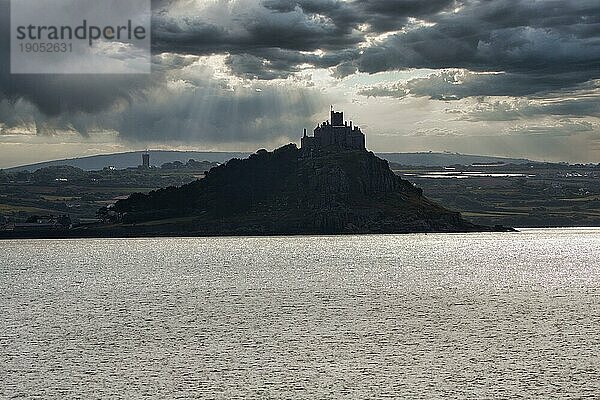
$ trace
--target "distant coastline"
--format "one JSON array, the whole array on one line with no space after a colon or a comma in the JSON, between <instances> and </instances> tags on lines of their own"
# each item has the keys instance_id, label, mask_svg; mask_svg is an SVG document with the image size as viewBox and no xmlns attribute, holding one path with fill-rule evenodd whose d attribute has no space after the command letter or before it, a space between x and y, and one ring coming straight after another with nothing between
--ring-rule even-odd
<instances>
[{"instance_id":1,"label":"distant coastline","mask_svg":"<svg viewBox=\"0 0 600 400\"><path fill-rule=\"evenodd\" d=\"M376 155L392 163L417 166L429 166L442 167L455 164L470 165L474 163L489 163L522 164L540 162L526 159L483 155L476 155L442 152L375 152ZM132 168L137 166L142 155L146 151L133 151L120 153L104 154L45 161L3 168L6 172L31 171L52 166L70 166L82 169L86 171L100 170L108 165L113 166L118 169ZM252 152L189 151L163 150L148 150L153 165L159 166L163 163L178 161L184 162L191 159L223 163L233 158L247 158Z\"/></svg>"},{"instance_id":2,"label":"distant coastline","mask_svg":"<svg viewBox=\"0 0 600 400\"><path fill-rule=\"evenodd\" d=\"M196 238L219 237L298 237L329 236L353 236L390 235L431 234L476 234L484 232L491 233L499 233L503 232L510 233L519 233L520 229L509 227L501 227L491 228L486 231L470 230L447 232L407 232L385 233L340 233L336 234L316 233L267 233L253 232L235 234L230 232L216 233L196 233L172 231L158 232L155 230L136 229L135 225L117 229L96 228L96 229L51 231L28 231L13 232L7 231L0 231L0 240L34 240L38 239L42 240L83 239L124 239L147 238Z\"/></svg>"}]
</instances>

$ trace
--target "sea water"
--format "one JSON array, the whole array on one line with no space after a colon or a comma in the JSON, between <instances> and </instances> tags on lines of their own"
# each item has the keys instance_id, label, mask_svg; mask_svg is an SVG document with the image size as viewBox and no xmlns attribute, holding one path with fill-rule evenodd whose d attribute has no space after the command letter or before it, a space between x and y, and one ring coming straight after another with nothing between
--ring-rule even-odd
<instances>
[{"instance_id":1,"label":"sea water","mask_svg":"<svg viewBox=\"0 0 600 400\"><path fill-rule=\"evenodd\" d=\"M600 398L600 229L544 229L509 233L334 236L49 240L0 241L0 399L131 399L362 398L447 398L451 399L520 398L535 399Z\"/></svg>"}]
</instances>

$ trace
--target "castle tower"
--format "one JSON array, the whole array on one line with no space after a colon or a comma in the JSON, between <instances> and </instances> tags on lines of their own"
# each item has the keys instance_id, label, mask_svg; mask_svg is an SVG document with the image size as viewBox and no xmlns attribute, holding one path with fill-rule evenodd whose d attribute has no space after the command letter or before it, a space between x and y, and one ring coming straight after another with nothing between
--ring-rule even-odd
<instances>
[{"instance_id":1,"label":"castle tower","mask_svg":"<svg viewBox=\"0 0 600 400\"><path fill-rule=\"evenodd\" d=\"M359 127L355 126L350 120L350 124L344 121L344 116L343 112L335 112L332 106L331 111L331 120L318 125L314 130L313 136L308 136L305 128L301 140L301 147L304 151L304 154L315 154L322 149L336 150L341 151L354 150L365 151L365 136Z\"/></svg>"},{"instance_id":2,"label":"castle tower","mask_svg":"<svg viewBox=\"0 0 600 400\"><path fill-rule=\"evenodd\" d=\"M344 126L343 116L343 112L336 112L332 110L331 113L331 125L334 126Z\"/></svg>"}]
</instances>

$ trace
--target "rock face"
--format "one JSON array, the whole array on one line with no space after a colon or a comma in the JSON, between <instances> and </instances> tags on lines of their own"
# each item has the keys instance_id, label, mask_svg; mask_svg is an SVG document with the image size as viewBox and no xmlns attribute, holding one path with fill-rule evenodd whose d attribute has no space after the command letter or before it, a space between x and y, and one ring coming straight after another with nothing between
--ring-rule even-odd
<instances>
[{"instance_id":1,"label":"rock face","mask_svg":"<svg viewBox=\"0 0 600 400\"><path fill-rule=\"evenodd\" d=\"M462 219L458 213L450 211L424 198L421 190L397 176L390 170L387 162L366 151L322 151L307 158L293 143L271 152L261 150L244 160L234 159L224 165L211 169L205 178L181 187L163 189L147 194L134 194L128 199L117 202L114 209L122 216L122 223L141 225L157 231L201 235L218 235L241 234L253 235L284 234L398 233L417 232L459 232L492 230L486 227L476 226Z\"/></svg>"}]
</instances>

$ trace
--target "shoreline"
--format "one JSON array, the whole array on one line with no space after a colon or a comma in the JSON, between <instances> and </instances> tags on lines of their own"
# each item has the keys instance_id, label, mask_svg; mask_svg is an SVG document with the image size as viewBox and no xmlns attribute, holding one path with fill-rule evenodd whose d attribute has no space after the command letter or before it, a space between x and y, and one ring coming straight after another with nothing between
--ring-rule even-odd
<instances>
[{"instance_id":1,"label":"shoreline","mask_svg":"<svg viewBox=\"0 0 600 400\"><path fill-rule=\"evenodd\" d=\"M516 229L511 227L482 227L474 226L473 229L439 230L412 230L389 232L384 231L376 232L335 232L313 231L291 232L259 231L255 230L239 231L179 231L167 230L163 231L136 229L109 228L103 229L81 229L46 231L0 231L0 240L35 239L89 239L100 238L117 239L121 238L126 239L139 238L188 237L192 238L197 237L271 237L294 236L322 236L381 235L428 234L444 234L479 233L520 232Z\"/></svg>"}]
</instances>

